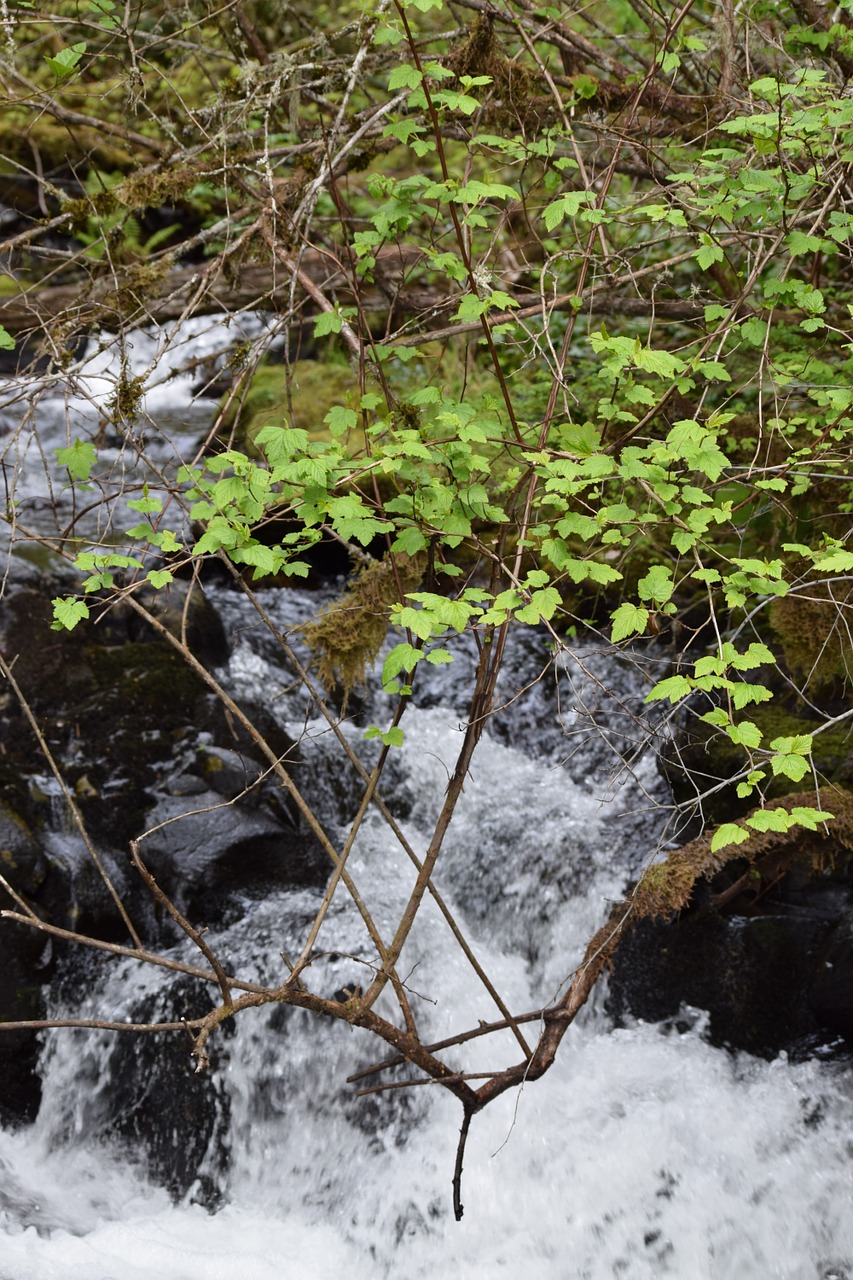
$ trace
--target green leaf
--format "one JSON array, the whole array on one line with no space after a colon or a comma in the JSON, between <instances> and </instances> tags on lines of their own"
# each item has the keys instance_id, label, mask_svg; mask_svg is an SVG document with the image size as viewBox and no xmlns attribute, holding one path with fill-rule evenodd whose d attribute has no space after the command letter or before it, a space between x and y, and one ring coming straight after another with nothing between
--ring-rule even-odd
<instances>
[{"instance_id":1,"label":"green leaf","mask_svg":"<svg viewBox=\"0 0 853 1280\"><path fill-rule=\"evenodd\" d=\"M638 606L626 601L613 612L612 619L611 642L616 643L632 635L644 633L648 622L649 611L642 607Z\"/></svg>"},{"instance_id":2,"label":"green leaf","mask_svg":"<svg viewBox=\"0 0 853 1280\"><path fill-rule=\"evenodd\" d=\"M392 92L402 88L417 89L423 80L423 73L414 67L407 64L403 64L393 69L389 78L388 89Z\"/></svg>"},{"instance_id":3,"label":"green leaf","mask_svg":"<svg viewBox=\"0 0 853 1280\"><path fill-rule=\"evenodd\" d=\"M731 657L731 665L738 671L748 670L763 665L776 663L776 658L770 649L762 643L752 642L744 653Z\"/></svg>"},{"instance_id":4,"label":"green leaf","mask_svg":"<svg viewBox=\"0 0 853 1280\"><path fill-rule=\"evenodd\" d=\"M0 349L11 350L15 349L15 340L1 324L0 326Z\"/></svg>"},{"instance_id":5,"label":"green leaf","mask_svg":"<svg viewBox=\"0 0 853 1280\"><path fill-rule=\"evenodd\" d=\"M694 256L699 265L703 270L707 270L713 263L724 260L724 250L714 242L707 233L700 233L701 247L695 252Z\"/></svg>"},{"instance_id":6,"label":"green leaf","mask_svg":"<svg viewBox=\"0 0 853 1280\"><path fill-rule=\"evenodd\" d=\"M386 685L403 671L410 672L424 656L423 651L415 648L406 642L402 642L392 649L385 660L382 673L382 685Z\"/></svg>"},{"instance_id":7,"label":"green leaf","mask_svg":"<svg viewBox=\"0 0 853 1280\"><path fill-rule=\"evenodd\" d=\"M813 743L813 734L801 734L787 737L777 737L769 744L771 749L778 752L803 756L807 756L811 754Z\"/></svg>"},{"instance_id":8,"label":"green leaf","mask_svg":"<svg viewBox=\"0 0 853 1280\"><path fill-rule=\"evenodd\" d=\"M74 73L87 47L86 41L64 48L54 56L45 55L45 60L58 81L68 80Z\"/></svg>"},{"instance_id":9,"label":"green leaf","mask_svg":"<svg viewBox=\"0 0 853 1280\"><path fill-rule=\"evenodd\" d=\"M835 819L834 814L809 807L798 807L791 808L791 816L796 820L797 824L805 827L810 830L817 830L817 824Z\"/></svg>"},{"instance_id":10,"label":"green leaf","mask_svg":"<svg viewBox=\"0 0 853 1280\"><path fill-rule=\"evenodd\" d=\"M147 484L144 488L144 495L142 499L130 500L127 503L128 508L144 514L159 513L162 509L162 499L148 496Z\"/></svg>"},{"instance_id":11,"label":"green leaf","mask_svg":"<svg viewBox=\"0 0 853 1280\"><path fill-rule=\"evenodd\" d=\"M695 544L697 540L697 535L686 530L676 529L673 533L671 539L672 543L679 552L683 554L690 550Z\"/></svg>"},{"instance_id":12,"label":"green leaf","mask_svg":"<svg viewBox=\"0 0 853 1280\"><path fill-rule=\"evenodd\" d=\"M853 553L845 551L835 551L830 554L822 556L815 561L814 568L823 572L846 572L853 568Z\"/></svg>"},{"instance_id":13,"label":"green leaf","mask_svg":"<svg viewBox=\"0 0 853 1280\"><path fill-rule=\"evenodd\" d=\"M692 692L693 687L687 677L676 675L657 683L646 697L645 702L649 702L668 699L672 705Z\"/></svg>"},{"instance_id":14,"label":"green leaf","mask_svg":"<svg viewBox=\"0 0 853 1280\"><path fill-rule=\"evenodd\" d=\"M795 230L787 235L787 243L792 256L796 256L818 252L821 248L823 243L820 237Z\"/></svg>"},{"instance_id":15,"label":"green leaf","mask_svg":"<svg viewBox=\"0 0 853 1280\"><path fill-rule=\"evenodd\" d=\"M412 556L425 549L428 544L425 536L414 526L408 526L399 531L392 545L392 550L399 551Z\"/></svg>"},{"instance_id":16,"label":"green leaf","mask_svg":"<svg viewBox=\"0 0 853 1280\"><path fill-rule=\"evenodd\" d=\"M308 452L309 437L307 431L297 428L281 427L269 425L258 431L253 437L255 445L261 448L271 466L278 466Z\"/></svg>"},{"instance_id":17,"label":"green leaf","mask_svg":"<svg viewBox=\"0 0 853 1280\"><path fill-rule=\"evenodd\" d=\"M352 409L337 405L331 408L325 416L324 421L328 426L332 435L339 437L356 428L358 421L357 413Z\"/></svg>"},{"instance_id":18,"label":"green leaf","mask_svg":"<svg viewBox=\"0 0 853 1280\"><path fill-rule=\"evenodd\" d=\"M463 296L460 300L458 308L454 318L464 323L470 323L480 319L488 309L488 300L481 299L475 294L470 293Z\"/></svg>"},{"instance_id":19,"label":"green leaf","mask_svg":"<svg viewBox=\"0 0 853 1280\"><path fill-rule=\"evenodd\" d=\"M157 589L163 588L173 581L173 574L168 570L150 570L147 575L147 580Z\"/></svg>"},{"instance_id":20,"label":"green leaf","mask_svg":"<svg viewBox=\"0 0 853 1280\"><path fill-rule=\"evenodd\" d=\"M567 451L583 457L592 455L601 446L601 432L589 421L577 424L565 424L560 427L560 439L561 447Z\"/></svg>"},{"instance_id":21,"label":"green leaf","mask_svg":"<svg viewBox=\"0 0 853 1280\"><path fill-rule=\"evenodd\" d=\"M96 460L96 452L94 446L89 442L83 442L78 439L69 447L57 449L56 454L60 466L64 466L72 478L85 482L89 480L92 468Z\"/></svg>"},{"instance_id":22,"label":"green leaf","mask_svg":"<svg viewBox=\"0 0 853 1280\"><path fill-rule=\"evenodd\" d=\"M772 810L760 809L746 819L746 823L755 830L761 832L773 831L786 832L791 826L796 824L796 820L786 810L778 808Z\"/></svg>"},{"instance_id":23,"label":"green leaf","mask_svg":"<svg viewBox=\"0 0 853 1280\"><path fill-rule=\"evenodd\" d=\"M378 738L382 741L385 746L392 747L402 747L404 740L404 732L399 726L395 726L386 731L382 731L378 726L372 725L365 731L364 736L366 740Z\"/></svg>"},{"instance_id":24,"label":"green leaf","mask_svg":"<svg viewBox=\"0 0 853 1280\"><path fill-rule=\"evenodd\" d=\"M89 609L86 603L73 597L54 599L52 603L53 609L54 621L51 625L52 630L73 630L76 625L89 617Z\"/></svg>"},{"instance_id":25,"label":"green leaf","mask_svg":"<svg viewBox=\"0 0 853 1280\"><path fill-rule=\"evenodd\" d=\"M716 852L721 849L733 845L740 845L749 839L749 832L741 826L735 823L726 823L718 827L711 838L711 852Z\"/></svg>"},{"instance_id":26,"label":"green leaf","mask_svg":"<svg viewBox=\"0 0 853 1280\"><path fill-rule=\"evenodd\" d=\"M453 655L445 648L438 648L433 650L426 655L426 661L433 665L442 665L450 663L454 661Z\"/></svg>"},{"instance_id":27,"label":"green leaf","mask_svg":"<svg viewBox=\"0 0 853 1280\"><path fill-rule=\"evenodd\" d=\"M567 217L572 218L576 216L583 204L595 203L595 193L591 191L581 190L568 192L545 208L543 212L543 218L548 231L552 231Z\"/></svg>"},{"instance_id":28,"label":"green leaf","mask_svg":"<svg viewBox=\"0 0 853 1280\"><path fill-rule=\"evenodd\" d=\"M519 199L519 193L512 187L499 183L488 183L477 180L471 179L454 195L453 200L457 203L475 203L482 199Z\"/></svg>"},{"instance_id":29,"label":"green leaf","mask_svg":"<svg viewBox=\"0 0 853 1280\"><path fill-rule=\"evenodd\" d=\"M330 312L324 312L316 318L314 328L314 337L320 337L332 334L337 334L341 332L343 324L342 317L335 310Z\"/></svg>"},{"instance_id":30,"label":"green leaf","mask_svg":"<svg viewBox=\"0 0 853 1280\"><path fill-rule=\"evenodd\" d=\"M669 600L674 590L674 584L672 578L672 571L668 567L656 565L650 568L648 572L638 583L638 594L642 600L662 604Z\"/></svg>"},{"instance_id":31,"label":"green leaf","mask_svg":"<svg viewBox=\"0 0 853 1280\"><path fill-rule=\"evenodd\" d=\"M394 611L393 618L394 624L411 631L422 640L426 640L432 637L435 625L435 620L432 614L425 610L408 607L402 607Z\"/></svg>"},{"instance_id":32,"label":"green leaf","mask_svg":"<svg viewBox=\"0 0 853 1280\"><path fill-rule=\"evenodd\" d=\"M772 699L772 694L765 686L737 683L731 691L732 700L736 711L754 703L762 703Z\"/></svg>"},{"instance_id":33,"label":"green leaf","mask_svg":"<svg viewBox=\"0 0 853 1280\"><path fill-rule=\"evenodd\" d=\"M801 781L809 771L809 761L801 755L797 754L792 755L784 754L772 756L770 762L774 776L784 775L796 782Z\"/></svg>"},{"instance_id":34,"label":"green leaf","mask_svg":"<svg viewBox=\"0 0 853 1280\"><path fill-rule=\"evenodd\" d=\"M748 721L744 721L736 725L732 724L727 726L726 731L730 739L736 744L741 745L749 749L755 749L759 747L763 737L761 729L753 723Z\"/></svg>"}]
</instances>

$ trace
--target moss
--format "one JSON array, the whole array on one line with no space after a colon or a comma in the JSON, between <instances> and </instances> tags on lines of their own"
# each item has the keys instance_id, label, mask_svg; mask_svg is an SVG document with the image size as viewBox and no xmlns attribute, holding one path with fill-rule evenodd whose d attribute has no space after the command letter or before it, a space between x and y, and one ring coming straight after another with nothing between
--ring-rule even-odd
<instances>
[{"instance_id":1,"label":"moss","mask_svg":"<svg viewBox=\"0 0 853 1280\"><path fill-rule=\"evenodd\" d=\"M516 109L522 107L530 97L540 89L539 77L530 69L503 54L497 41L493 14L481 13L475 17L464 40L454 48L447 60L449 66L459 77L488 75L492 82L492 93Z\"/></svg>"},{"instance_id":2,"label":"moss","mask_svg":"<svg viewBox=\"0 0 853 1280\"><path fill-rule=\"evenodd\" d=\"M349 366L301 359L293 363L289 370L283 365L265 365L256 370L242 399L235 398L225 415L224 428L234 430L237 446L250 444L259 431L268 425L281 426L286 422L292 427L306 430L313 440L330 440L331 436L323 420L331 408L353 397L357 389L357 377ZM364 435L359 428L350 434L351 452L357 454L364 449ZM288 375L291 379L290 394L288 398Z\"/></svg>"},{"instance_id":3,"label":"moss","mask_svg":"<svg viewBox=\"0 0 853 1280\"><path fill-rule=\"evenodd\" d=\"M664 861L650 866L639 880L631 897L631 911L635 918L669 918L687 907L698 881L712 879L730 862L745 863L761 877L763 869L770 871L775 878L797 867L819 874L832 864L840 851L853 852L853 795L835 787L831 793L798 792L780 799L776 806L790 811L797 807L826 808L836 816L824 832L822 828L814 832L800 826L784 832L753 833L744 844L715 851L711 849L712 831L669 853Z\"/></svg>"},{"instance_id":4,"label":"moss","mask_svg":"<svg viewBox=\"0 0 853 1280\"><path fill-rule=\"evenodd\" d=\"M853 644L851 640L851 624L853 620L853 591L842 583L827 585L815 584L805 593L793 593L773 602L770 613L771 624L781 642L785 660L792 674L804 682L807 689L816 692L826 688L839 679L846 682L853 673Z\"/></svg>"},{"instance_id":5,"label":"moss","mask_svg":"<svg viewBox=\"0 0 853 1280\"><path fill-rule=\"evenodd\" d=\"M328 692L341 685L346 696L357 685L364 684L368 670L378 655L387 632L389 607L400 599L400 594L415 589L420 583L424 568L423 557L411 558L398 554L380 561L370 561L353 576L342 596L332 603L304 628L304 638L316 656L318 675Z\"/></svg>"},{"instance_id":6,"label":"moss","mask_svg":"<svg viewBox=\"0 0 853 1280\"><path fill-rule=\"evenodd\" d=\"M17 111L8 113L0 124L0 149L5 157L18 162L28 168L32 165L33 148L37 148L45 171L66 171L71 165L85 173L89 168L126 172L135 168L137 163L132 154L116 140L104 135L95 126L75 125L73 130L66 125L43 116L33 119L29 113Z\"/></svg>"}]
</instances>

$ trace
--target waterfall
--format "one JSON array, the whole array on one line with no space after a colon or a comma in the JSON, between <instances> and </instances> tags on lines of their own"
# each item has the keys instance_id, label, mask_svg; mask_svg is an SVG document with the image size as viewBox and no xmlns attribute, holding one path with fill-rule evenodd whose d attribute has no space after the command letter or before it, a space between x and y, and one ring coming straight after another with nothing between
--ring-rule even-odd
<instances>
[{"instance_id":1,"label":"waterfall","mask_svg":"<svg viewBox=\"0 0 853 1280\"><path fill-rule=\"evenodd\" d=\"M174 1110L162 1139L177 1160L195 1142L193 1186L176 1202L152 1171L139 1130L134 1077L158 1069L151 1037L64 1030L43 1033L40 1065L44 1096L35 1122L0 1132L0 1280L291 1280L517 1276L524 1269L559 1280L610 1278L841 1280L853 1276L853 1215L849 1214L853 1118L849 1065L838 1057L765 1061L711 1045L704 1014L689 1007L664 1024L613 1027L602 988L569 1031L551 1072L475 1116L465 1158L463 1221L453 1221L450 1187L461 1108L435 1085L358 1095L357 1089L400 1079L389 1072L347 1085L347 1078L385 1055L368 1033L277 1006L247 1011L213 1041L212 1070L199 1087L208 1129ZM589 938L660 840L665 792L653 756L631 751L631 705L643 699L630 668L594 651L562 656L554 665L540 636L528 636L508 656L503 710L485 732L445 847L439 877L442 892L504 1000L515 1011L540 1008L563 989ZM333 741L264 634L250 629L237 596L213 585L208 592L232 637L231 657L219 674L233 695L268 705L283 729L299 739L304 790L332 832L344 830L352 802ZM427 673L404 720L405 742L389 768L386 795L416 852L423 855L456 753L472 655L460 641L453 666ZM496 1017L495 1007L428 900L399 962L425 1039L437 1040ZM245 898L238 918L211 931L210 940L227 965L251 980L281 981L317 907L319 891L303 886ZM175 976L101 954L80 961L47 996L53 1016L168 1017L175 1006ZM415 874L379 819L366 819L349 864L383 929L395 921ZM327 995L364 983L369 955L358 917L336 898L309 973L313 989ZM509 1031L449 1051L449 1064L472 1073L504 1066L519 1054ZM316 611L316 593L263 591L264 606L283 628ZM190 1073L189 1041L175 1036L167 1070ZM117 1126L108 1102L118 1089L130 1099L125 1124ZM373 758L360 726L343 727L366 761ZM594 708L597 686L619 690L621 703ZM365 713L382 724L389 704L377 693ZM608 782L614 750L631 765ZM140 339L139 360L154 359L156 342ZM527 702L512 703L512 689L533 684ZM100 352L85 377L99 377ZM195 959L187 943L173 954Z\"/></svg>"},{"instance_id":2,"label":"waterfall","mask_svg":"<svg viewBox=\"0 0 853 1280\"><path fill-rule=\"evenodd\" d=\"M378 1056L365 1032L318 1023L300 1010L249 1011L219 1048L216 1076L228 1104L229 1124L220 1205L212 1215L189 1199L177 1207L147 1179L126 1145L110 1147L98 1130L98 1098L115 1085L112 1033L54 1031L45 1036L43 1105L34 1127L0 1136L0 1183L3 1200L0 1275L18 1280L160 1277L292 1277L426 1275L510 1276L526 1265L553 1277L784 1277L801 1280L849 1274L853 1228L848 1208L853 1112L848 1074L838 1063L762 1061L709 1046L700 1016L688 1010L676 1025L612 1029L599 1001L573 1027L550 1074L476 1117L466 1157L463 1222L453 1222L449 1193L459 1105L433 1086L356 1098L345 1077ZM617 816L638 798L624 794L602 806L595 791L490 736L474 770L447 855L452 901L491 976L513 1009L532 1008L553 991L624 878ZM428 906L403 957L419 1015L436 1039L493 1014L437 913ZM316 904L311 890L265 899L213 940L231 965L269 980L279 951L294 947ZM457 727L454 707L412 710L400 770L412 798L406 833L421 845L444 785ZM371 889L379 920L391 918L411 877L377 823L368 823L354 854L359 880ZM127 1007L168 987L169 977L109 959L83 1001L72 1001L78 1013ZM344 906L334 909L323 942L330 954L311 971L314 987L327 993L360 980L361 930ZM464 1057L466 1070L486 1069L512 1056L505 1032L501 1043L481 1042ZM489 906L490 865L499 856L516 858L517 876ZM439 973L445 1002L431 1004ZM511 814L499 801L514 796Z\"/></svg>"}]
</instances>

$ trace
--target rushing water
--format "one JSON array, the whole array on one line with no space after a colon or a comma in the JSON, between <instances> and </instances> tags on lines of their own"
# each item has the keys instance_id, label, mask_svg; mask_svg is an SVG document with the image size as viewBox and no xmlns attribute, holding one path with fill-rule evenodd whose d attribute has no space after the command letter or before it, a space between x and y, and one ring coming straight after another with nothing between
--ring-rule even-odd
<instances>
[{"instance_id":1,"label":"rushing water","mask_svg":"<svg viewBox=\"0 0 853 1280\"><path fill-rule=\"evenodd\" d=\"M52 1032L43 1038L43 1105L34 1125L0 1135L0 1279L5 1280L240 1280L453 1276L487 1278L531 1273L566 1280L628 1278L836 1280L853 1277L853 1214L850 1210L853 1105L849 1068L836 1062L763 1061L710 1046L698 1011L685 1010L676 1025L611 1027L600 993L568 1033L554 1068L541 1081L500 1099L474 1120L465 1160L463 1221L452 1220L450 1184L461 1109L455 1100L433 1086L357 1097L346 1076L384 1054L366 1034L344 1025L320 1025L301 1011L248 1011L220 1047L215 1071L228 1116L227 1160L211 1148L209 1170L222 1198L212 1214L188 1197L176 1206L99 1124L99 1099L115 1085L111 1034ZM613 787L604 768L628 731L616 710L589 724L590 678L568 657L551 676L494 723L481 744L444 852L440 885L493 981L514 1011L540 1007L562 988L586 941L659 838L662 787L649 753ZM391 771L395 800L414 848L425 849L458 743L467 655L461 649L453 668L434 673L420 703L405 715L406 742ZM331 827L345 817L329 783L333 745L259 633L241 630L237 600L223 591L215 600L236 642L224 679L236 695L267 699L283 726L302 738L307 790ZM427 903L401 959L426 1036L439 1039L496 1015L432 903ZM279 954L296 950L317 905L316 893L304 890L267 896L211 940L241 976L281 980ZM349 863L381 926L393 920L411 885L412 871L379 820L369 819ZM142 999L165 999L168 977L109 959L81 998L55 997L55 1014L129 1010ZM327 955L310 969L313 986L327 994L362 980L363 935L352 913L336 905L320 938ZM507 1032L458 1049L447 1061L469 1072L514 1062L518 1052ZM264 600L283 625L307 613L316 602L297 592L269 593ZM519 685L543 664L534 641L510 656ZM591 658L599 677L631 698L631 676Z\"/></svg>"}]
</instances>

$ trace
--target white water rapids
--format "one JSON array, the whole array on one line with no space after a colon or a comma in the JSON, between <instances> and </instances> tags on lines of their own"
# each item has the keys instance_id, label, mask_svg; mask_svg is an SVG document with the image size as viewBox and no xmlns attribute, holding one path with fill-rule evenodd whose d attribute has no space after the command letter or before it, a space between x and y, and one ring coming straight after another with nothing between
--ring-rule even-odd
<instances>
[{"instance_id":1,"label":"white water rapids","mask_svg":"<svg viewBox=\"0 0 853 1280\"><path fill-rule=\"evenodd\" d=\"M384 1053L351 1028L319 1026L296 1011L275 1031L262 1013L246 1013L229 1048L224 1077L232 1106L227 1204L212 1216L196 1205L176 1206L107 1148L87 1140L81 1097L110 1083L97 1075L108 1045L80 1033L54 1032L45 1059L45 1099L33 1128L0 1136L0 1187L3 1197L0 1273L4 1280L290 1279L518 1275L524 1266L547 1278L678 1277L682 1280L781 1277L798 1280L847 1276L853 1256L853 1217L849 1210L853 1112L849 1073L834 1065L738 1058L703 1042L701 1018L683 1032L642 1025L616 1031L593 1009L572 1028L549 1075L475 1117L465 1161L463 1221L453 1222L449 1192L460 1107L436 1088L381 1095L366 1113L352 1104L346 1074ZM468 863L459 875L476 878L479 857L489 865L503 813L506 857L516 857L520 882L472 932L479 956L513 1009L530 1008L560 980L620 882L618 860L593 872L583 895L571 893L545 912L524 872L541 850L587 867L590 849L606 842L606 817L590 792L509 747L487 740L466 793L447 857ZM427 995L440 985L445 1001L423 1007L431 1034L442 1035L493 1015L436 912L428 908L409 953L412 988ZM452 751L456 722L452 712L410 711L403 760L417 799L407 830L422 845L426 816L440 801L445 773L436 755ZM225 953L268 964L309 914L310 894L265 903L218 939ZM384 919L410 878L377 823L368 825L352 868ZM115 966L108 981L107 1002L155 987L162 977ZM465 1055L467 1070L515 1060L517 1053L505 1035ZM353 954L359 933L345 910L330 921L327 941ZM327 986L353 981L358 967L340 958L329 963ZM539 936L541 953L533 963L525 955L524 937ZM82 1007L95 1010L104 997L96 991Z\"/></svg>"},{"instance_id":2,"label":"white water rapids","mask_svg":"<svg viewBox=\"0 0 853 1280\"><path fill-rule=\"evenodd\" d=\"M426 1087L355 1100L346 1075L384 1055L383 1046L349 1027L319 1025L305 1014L248 1011L222 1049L221 1078L230 1102L229 1158L223 1205L213 1214L189 1202L175 1205L132 1164L127 1150L101 1141L87 1126L87 1106L109 1082L109 1035L54 1031L45 1037L43 1107L34 1125L0 1135L0 1280L372 1280L442 1276L478 1280L529 1273L545 1280L641 1280L668 1275L683 1280L853 1280L853 1078L845 1063L765 1061L711 1047L703 1037L703 1018L687 1012L677 1028L640 1025L614 1031L598 999L568 1032L553 1069L541 1081L501 1098L473 1121L465 1159L462 1222L453 1221L450 1187L461 1108L438 1088ZM558 751L534 757L523 743L486 735L450 834L439 881L489 974L512 1010L534 1009L554 996L655 837L658 818L648 815L646 847L628 847L614 816L646 802L632 781L603 805L601 784L582 752L560 768ZM418 1015L435 1040L497 1015L430 903L403 956ZM451 698L407 713L395 782L408 797L407 834L423 851L457 745L460 708ZM278 953L297 946L317 900L305 890L256 903L242 921L212 936L231 966L275 976ZM378 820L367 821L350 866L386 928L411 884L411 870ZM334 910L320 940L335 955L310 972L324 993L360 980L361 933L347 910ZM157 989L163 976L105 959L102 979L74 1009L95 1015ZM238 643L227 678L235 692L270 692L283 680L263 654ZM476 1072L517 1061L518 1050L508 1033L478 1040L447 1060ZM302 733L299 709L283 699L274 705L283 722ZM641 783L659 793L653 760L639 765Z\"/></svg>"}]
</instances>

